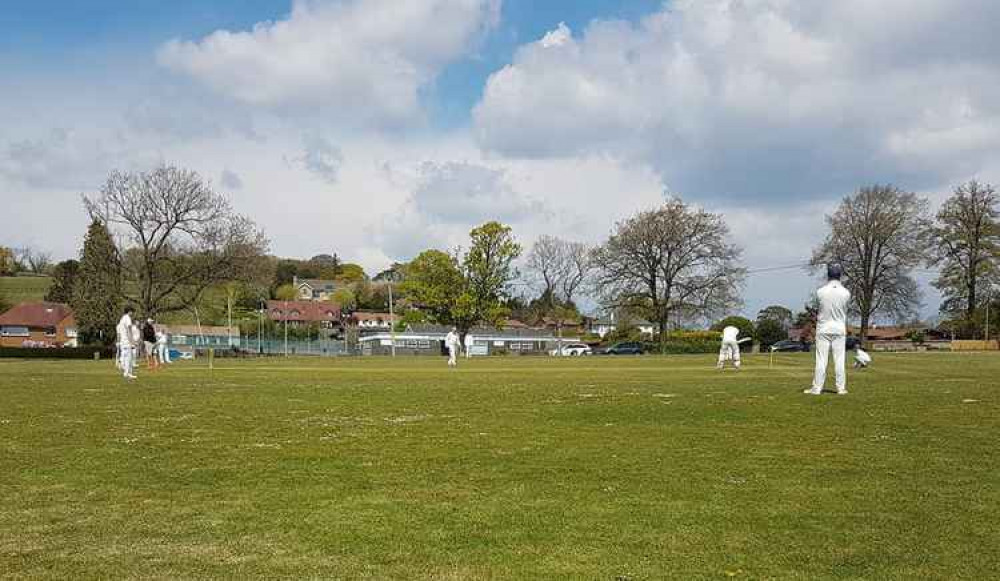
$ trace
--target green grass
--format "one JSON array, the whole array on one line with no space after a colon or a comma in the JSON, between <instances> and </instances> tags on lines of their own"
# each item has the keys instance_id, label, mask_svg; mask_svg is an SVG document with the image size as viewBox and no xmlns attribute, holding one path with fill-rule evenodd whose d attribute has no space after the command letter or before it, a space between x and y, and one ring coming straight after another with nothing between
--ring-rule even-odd
<instances>
[{"instance_id":1,"label":"green grass","mask_svg":"<svg viewBox=\"0 0 1000 581\"><path fill-rule=\"evenodd\" d=\"M247 362L219 360L210 374L199 360L125 385L108 362L0 362L0 577L71 579L117 578L562 579L987 579L1000 570L1000 472L998 468L1000 356L984 354L877 355L874 369L850 375L850 396L800 394L811 376L806 356L782 355L770 370L764 357L750 358L742 372L716 372L709 357L475 360L450 373L441 359L281 360Z\"/></svg>"},{"instance_id":2,"label":"green grass","mask_svg":"<svg viewBox=\"0 0 1000 581\"><path fill-rule=\"evenodd\" d=\"M42 301L52 283L51 277L41 276L43 277L0 277L0 297L3 297L12 305L27 301Z\"/></svg>"}]
</instances>

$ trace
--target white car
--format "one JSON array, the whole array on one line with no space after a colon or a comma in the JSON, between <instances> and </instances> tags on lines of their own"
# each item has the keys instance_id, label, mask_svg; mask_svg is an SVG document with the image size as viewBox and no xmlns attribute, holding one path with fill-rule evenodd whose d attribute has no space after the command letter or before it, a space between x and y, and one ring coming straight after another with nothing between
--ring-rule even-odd
<instances>
[{"instance_id":1,"label":"white car","mask_svg":"<svg viewBox=\"0 0 1000 581\"><path fill-rule=\"evenodd\" d=\"M592 350L588 345L581 343L567 343L562 345L561 354L559 349L553 349L548 353L552 356L571 356L592 355Z\"/></svg>"}]
</instances>

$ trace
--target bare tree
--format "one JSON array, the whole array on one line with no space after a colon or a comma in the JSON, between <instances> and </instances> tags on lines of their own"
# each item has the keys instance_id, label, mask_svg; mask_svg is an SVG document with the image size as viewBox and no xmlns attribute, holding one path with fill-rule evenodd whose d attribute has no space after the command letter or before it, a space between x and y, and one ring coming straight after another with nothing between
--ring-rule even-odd
<instances>
[{"instance_id":1,"label":"bare tree","mask_svg":"<svg viewBox=\"0 0 1000 581\"><path fill-rule=\"evenodd\" d=\"M527 257L526 266L529 275L537 286L543 298L550 301L554 299L557 291L562 286L567 274L567 268L564 249L565 241L553 236L543 235L533 245Z\"/></svg>"},{"instance_id":2,"label":"bare tree","mask_svg":"<svg viewBox=\"0 0 1000 581\"><path fill-rule=\"evenodd\" d=\"M593 248L582 242L569 242L564 245L564 252L566 265L565 274L561 286L563 299L569 303L574 303L577 293L591 282L594 269Z\"/></svg>"},{"instance_id":3,"label":"bare tree","mask_svg":"<svg viewBox=\"0 0 1000 581\"><path fill-rule=\"evenodd\" d=\"M47 272L52 265L52 254L33 246L26 246L13 249L15 265L16 269L26 271L35 274L43 274Z\"/></svg>"},{"instance_id":4,"label":"bare tree","mask_svg":"<svg viewBox=\"0 0 1000 581\"><path fill-rule=\"evenodd\" d=\"M122 231L124 236L123 263L125 298L135 303L146 316L184 310L191 306L207 288L222 282L254 279L262 272L268 243L262 233L250 219L234 213L226 199L212 190L196 173L174 167L160 167L148 173L113 172L98 195L83 198L90 215Z\"/></svg>"},{"instance_id":5,"label":"bare tree","mask_svg":"<svg viewBox=\"0 0 1000 581\"><path fill-rule=\"evenodd\" d=\"M833 261L842 264L845 276L844 284L851 292L854 309L861 319L861 337L866 336L872 317L885 314L898 320L913 315L920 303L920 293L916 282L909 273L923 260L925 247L923 242L927 221L927 204L925 200L891 185L874 185L862 188L854 195L844 198L835 213L826 217L830 230L826 239L813 253L811 267L814 271Z\"/></svg>"},{"instance_id":6,"label":"bare tree","mask_svg":"<svg viewBox=\"0 0 1000 581\"><path fill-rule=\"evenodd\" d=\"M729 242L730 232L721 215L690 207L677 198L657 209L642 212L618 224L610 237L593 255L597 270L596 286L609 306L630 308L645 314L649 319L656 322L660 333L666 332L672 315L679 313L709 317L740 303L738 291L746 272L740 265L741 250Z\"/></svg>"},{"instance_id":7,"label":"bare tree","mask_svg":"<svg viewBox=\"0 0 1000 581\"><path fill-rule=\"evenodd\" d=\"M1000 276L1000 199L992 185L971 181L956 188L953 195L945 202L937 213L935 223L929 230L928 266L940 267L940 274L933 284L943 292L945 299L941 309L946 312L964 312L967 321L971 322L980 304L980 297L988 292L985 287L996 283Z\"/></svg>"}]
</instances>

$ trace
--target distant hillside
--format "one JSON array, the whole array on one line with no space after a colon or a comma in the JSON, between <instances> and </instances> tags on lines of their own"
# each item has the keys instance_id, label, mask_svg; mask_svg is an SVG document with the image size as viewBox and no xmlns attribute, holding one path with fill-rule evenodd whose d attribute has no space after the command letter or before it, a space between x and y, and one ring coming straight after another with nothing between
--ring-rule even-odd
<instances>
[{"instance_id":1,"label":"distant hillside","mask_svg":"<svg viewBox=\"0 0 1000 581\"><path fill-rule=\"evenodd\" d=\"M10 303L15 304L26 301L39 301L43 299L52 283L51 277L0 277L0 295L4 296Z\"/></svg>"}]
</instances>

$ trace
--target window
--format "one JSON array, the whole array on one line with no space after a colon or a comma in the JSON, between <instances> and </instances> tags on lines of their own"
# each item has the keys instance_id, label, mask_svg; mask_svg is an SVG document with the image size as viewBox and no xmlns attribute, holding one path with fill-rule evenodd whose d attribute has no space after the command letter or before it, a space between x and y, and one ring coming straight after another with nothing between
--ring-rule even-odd
<instances>
[{"instance_id":1,"label":"window","mask_svg":"<svg viewBox=\"0 0 1000 581\"><path fill-rule=\"evenodd\" d=\"M11 337L30 337L30 332L28 327L12 326L5 326L0 328L0 336Z\"/></svg>"},{"instance_id":2,"label":"window","mask_svg":"<svg viewBox=\"0 0 1000 581\"><path fill-rule=\"evenodd\" d=\"M55 337L56 335L56 328L54 327L47 327L43 329L45 336L50 337Z\"/></svg>"}]
</instances>

